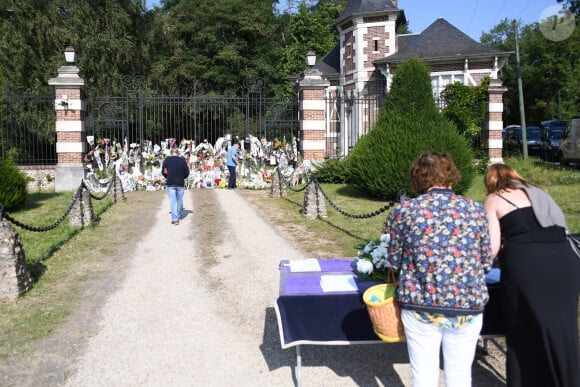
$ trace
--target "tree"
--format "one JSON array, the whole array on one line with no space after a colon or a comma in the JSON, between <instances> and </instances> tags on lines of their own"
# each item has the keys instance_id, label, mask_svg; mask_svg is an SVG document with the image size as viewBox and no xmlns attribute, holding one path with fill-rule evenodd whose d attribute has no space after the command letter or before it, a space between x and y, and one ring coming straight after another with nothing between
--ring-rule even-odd
<instances>
[{"instance_id":1,"label":"tree","mask_svg":"<svg viewBox=\"0 0 580 387\"><path fill-rule=\"evenodd\" d=\"M473 145L477 149L483 150L482 129L486 117L488 96L489 78L487 78L477 86L467 86L457 82L453 84L447 85L442 95L446 103L443 113L445 117L455 124L459 133L463 134Z\"/></svg>"},{"instance_id":2,"label":"tree","mask_svg":"<svg viewBox=\"0 0 580 387\"><path fill-rule=\"evenodd\" d=\"M401 189L410 193L409 173L412 163L421 153L434 150L450 154L462 175L462 180L453 188L460 194L469 188L473 175L473 154L467 140L457 132L455 126L438 111L433 100L431 87L430 70L426 64L415 57L403 63L396 69L391 90L373 129L359 140L346 161L353 183L373 195L385 199L397 199Z\"/></svg>"},{"instance_id":3,"label":"tree","mask_svg":"<svg viewBox=\"0 0 580 387\"><path fill-rule=\"evenodd\" d=\"M519 33L520 60L524 102L527 124L538 124L544 120L559 118L560 112L564 120L578 114L580 103L577 91L580 85L580 28L576 27L570 37L561 41L548 40L542 33L537 22L520 28ZM510 124L519 123L520 119L515 56L511 56L509 63L502 70L501 78L504 84L508 89L504 96L504 121ZM482 44L504 51L515 51L515 33L512 22L505 19L487 34L483 33L481 40Z\"/></svg>"},{"instance_id":4,"label":"tree","mask_svg":"<svg viewBox=\"0 0 580 387\"><path fill-rule=\"evenodd\" d=\"M306 54L309 50L313 50L317 55L319 59L333 48L339 42L339 37L337 32L334 27L336 21L344 9L344 1L337 2L327 1L321 2L315 7L309 7L306 2L302 1L298 7L298 11L294 14L290 15L282 15L282 28L281 32L284 48L279 68L281 73L286 77L299 73L306 68L305 59Z\"/></svg>"},{"instance_id":5,"label":"tree","mask_svg":"<svg viewBox=\"0 0 580 387\"><path fill-rule=\"evenodd\" d=\"M89 84L89 92L100 92L118 90L121 85L121 75L143 70L142 64L147 55L145 49L147 42L143 40L142 32L147 29L143 24L145 11L140 0L127 0L121 1L107 0L80 1L72 3L59 0L19 0L0 5L0 49L3 54L0 58L0 67L4 69L7 84L11 87L32 91L46 91L48 79L53 78L59 66L63 64L63 50L66 44L72 44L77 52L77 64L82 71L81 75Z\"/></svg>"},{"instance_id":6,"label":"tree","mask_svg":"<svg viewBox=\"0 0 580 387\"><path fill-rule=\"evenodd\" d=\"M243 80L253 78L262 78L268 80L277 80L279 76L275 64L279 62L281 41L276 34L277 20L274 14L272 0L201 0L196 2L184 1L166 1L157 17L161 17L161 22L157 24L156 36L163 38L162 42L167 42L167 46L153 64L152 78L165 88L177 88L181 85L198 83L207 91L238 93L243 92Z\"/></svg>"},{"instance_id":7,"label":"tree","mask_svg":"<svg viewBox=\"0 0 580 387\"><path fill-rule=\"evenodd\" d=\"M577 16L580 16L580 0L557 0L558 3L564 3L564 7L565 5L571 12Z\"/></svg>"}]
</instances>

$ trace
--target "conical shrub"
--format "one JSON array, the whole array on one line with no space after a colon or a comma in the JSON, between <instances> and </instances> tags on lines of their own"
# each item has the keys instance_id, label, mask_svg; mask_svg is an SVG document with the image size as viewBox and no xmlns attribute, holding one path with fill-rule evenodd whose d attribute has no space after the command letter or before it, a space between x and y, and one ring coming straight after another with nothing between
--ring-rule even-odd
<instances>
[{"instance_id":1,"label":"conical shrub","mask_svg":"<svg viewBox=\"0 0 580 387\"><path fill-rule=\"evenodd\" d=\"M385 199L397 199L402 189L407 193L412 193L409 181L409 174L412 163L422 152L437 151L450 154L462 175L462 180L453 187L457 193L463 193L468 189L474 176L473 159L473 152L467 140L457 132L454 124L445 119L436 107L433 100L429 68L420 59L412 59L400 65L395 74L391 91L373 129L359 140L347 160L348 167L352 182L360 188L366 190L374 196Z\"/></svg>"}]
</instances>

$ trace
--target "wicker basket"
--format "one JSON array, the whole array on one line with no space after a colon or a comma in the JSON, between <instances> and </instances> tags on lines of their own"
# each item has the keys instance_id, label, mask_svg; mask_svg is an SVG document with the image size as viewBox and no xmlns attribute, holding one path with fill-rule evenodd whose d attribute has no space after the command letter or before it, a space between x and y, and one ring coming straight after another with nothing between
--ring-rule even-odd
<instances>
[{"instance_id":1,"label":"wicker basket","mask_svg":"<svg viewBox=\"0 0 580 387\"><path fill-rule=\"evenodd\" d=\"M405 340L404 330L401 318L401 312L399 306L394 297L395 290L397 286L396 284L379 284L371 287L364 292L363 296L363 300L367 307L370 319L372 323L375 334L385 342L399 342Z\"/></svg>"}]
</instances>

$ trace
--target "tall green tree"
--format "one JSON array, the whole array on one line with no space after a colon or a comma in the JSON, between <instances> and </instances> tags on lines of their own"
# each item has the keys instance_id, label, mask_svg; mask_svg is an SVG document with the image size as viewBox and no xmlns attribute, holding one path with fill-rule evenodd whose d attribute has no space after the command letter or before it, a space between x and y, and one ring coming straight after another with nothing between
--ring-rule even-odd
<instances>
[{"instance_id":1,"label":"tall green tree","mask_svg":"<svg viewBox=\"0 0 580 387\"><path fill-rule=\"evenodd\" d=\"M479 86L467 86L458 82L447 85L441 96L445 99L446 105L443 111L444 116L456 125L458 132L464 135L473 145L475 149L483 150L482 131L484 121L486 117L488 96L489 78L485 78Z\"/></svg>"},{"instance_id":2,"label":"tall green tree","mask_svg":"<svg viewBox=\"0 0 580 387\"><path fill-rule=\"evenodd\" d=\"M563 3L571 12L577 16L580 16L580 0L557 0L558 3Z\"/></svg>"},{"instance_id":3,"label":"tall green tree","mask_svg":"<svg viewBox=\"0 0 580 387\"><path fill-rule=\"evenodd\" d=\"M576 115L580 109L580 102L578 93L580 78L580 28L577 26L569 38L559 41L552 40L543 35L537 22L518 28L518 32L524 105L526 116L526 124L535 126L544 120L559 118L560 114L564 120ZM511 56L508 64L502 70L502 79L504 84L508 89L504 97L504 121L509 124L520 123L519 98L518 94L515 55ZM488 33L482 34L481 43L499 50L515 52L515 31L512 21L505 19Z\"/></svg>"},{"instance_id":4,"label":"tall green tree","mask_svg":"<svg viewBox=\"0 0 580 387\"><path fill-rule=\"evenodd\" d=\"M306 54L309 50L313 50L319 60L339 42L339 36L334 27L336 21L344 9L344 2L321 2L315 7L309 7L305 1L301 1L297 12L288 17L282 19L283 23L281 32L283 39L284 49L280 67L280 71L286 76L296 74L304 70L306 66L305 61Z\"/></svg>"},{"instance_id":5,"label":"tall green tree","mask_svg":"<svg viewBox=\"0 0 580 387\"><path fill-rule=\"evenodd\" d=\"M198 83L207 91L238 93L242 92L245 79L262 78L268 80L277 79L276 63L279 62L281 42L276 33L278 22L274 13L274 0L200 0L195 2L187 1L164 1L161 11L157 34L167 43L164 56L156 58L152 75L156 82L167 88L176 88L180 85Z\"/></svg>"},{"instance_id":6,"label":"tall green tree","mask_svg":"<svg viewBox=\"0 0 580 387\"><path fill-rule=\"evenodd\" d=\"M82 71L81 76L89 83L89 92L115 91L121 87L121 74L143 71L144 58L147 58L146 42L143 38L147 28L144 24L146 11L140 0L102 0L84 1L62 0L0 0L0 49L3 54L0 58L0 67L4 69L7 83L10 87L32 91L47 90L46 86L48 79L55 77L58 67L64 64L63 51L65 45L72 44L77 52L77 64Z\"/></svg>"}]
</instances>

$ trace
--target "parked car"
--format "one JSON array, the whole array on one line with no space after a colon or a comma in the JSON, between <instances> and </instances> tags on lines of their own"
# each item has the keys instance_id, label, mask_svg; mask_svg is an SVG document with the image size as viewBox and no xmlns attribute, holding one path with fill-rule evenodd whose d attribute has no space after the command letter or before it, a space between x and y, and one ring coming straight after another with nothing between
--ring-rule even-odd
<instances>
[{"instance_id":1,"label":"parked car","mask_svg":"<svg viewBox=\"0 0 580 387\"><path fill-rule=\"evenodd\" d=\"M509 129L514 128L520 128L521 131L521 126L519 125L509 125L504 128L503 127L502 134L502 140L506 141L505 140L506 136L506 133Z\"/></svg>"},{"instance_id":2,"label":"parked car","mask_svg":"<svg viewBox=\"0 0 580 387\"><path fill-rule=\"evenodd\" d=\"M563 165L567 165L572 162L580 163L580 118L577 118L570 121L564 129L560 143L560 163Z\"/></svg>"},{"instance_id":3,"label":"parked car","mask_svg":"<svg viewBox=\"0 0 580 387\"><path fill-rule=\"evenodd\" d=\"M555 120L548 121L544 121L541 123L544 129L542 157L546 160L551 161L558 161L559 157L560 144L560 140L562 136L563 130L566 125L569 121Z\"/></svg>"},{"instance_id":4,"label":"parked car","mask_svg":"<svg viewBox=\"0 0 580 387\"><path fill-rule=\"evenodd\" d=\"M522 131L521 126L506 127L506 130L504 144L504 148L506 155L512 155L522 153ZM528 155L535 155L539 156L542 154L543 134L543 130L537 126L526 126L526 135Z\"/></svg>"}]
</instances>

